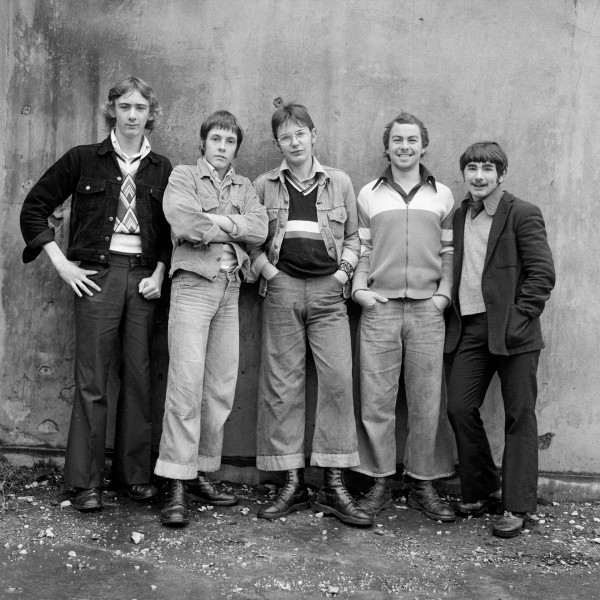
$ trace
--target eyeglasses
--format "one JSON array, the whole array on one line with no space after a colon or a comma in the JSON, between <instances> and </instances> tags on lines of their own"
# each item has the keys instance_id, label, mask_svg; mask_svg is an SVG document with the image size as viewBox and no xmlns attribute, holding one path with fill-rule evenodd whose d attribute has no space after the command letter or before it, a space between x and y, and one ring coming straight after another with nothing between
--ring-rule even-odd
<instances>
[{"instance_id":1,"label":"eyeglasses","mask_svg":"<svg viewBox=\"0 0 600 600\"><path fill-rule=\"evenodd\" d=\"M278 142L283 146L287 146L292 144L294 136L299 143L303 143L309 137L310 133L307 129L302 129L290 134L285 134L277 138Z\"/></svg>"}]
</instances>

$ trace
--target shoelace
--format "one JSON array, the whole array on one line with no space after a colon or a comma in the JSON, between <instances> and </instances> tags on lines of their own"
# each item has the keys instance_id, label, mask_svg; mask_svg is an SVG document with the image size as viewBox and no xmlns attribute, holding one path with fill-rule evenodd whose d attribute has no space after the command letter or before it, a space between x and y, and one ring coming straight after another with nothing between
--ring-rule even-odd
<instances>
[{"instance_id":1,"label":"shoelace","mask_svg":"<svg viewBox=\"0 0 600 600\"><path fill-rule=\"evenodd\" d=\"M172 487L172 500L171 498L172 503L180 504L184 504L184 489L183 485L180 481L179 483L174 483Z\"/></svg>"},{"instance_id":2,"label":"shoelace","mask_svg":"<svg viewBox=\"0 0 600 600\"><path fill-rule=\"evenodd\" d=\"M379 486L373 485L364 497L366 499L376 499L377 495L377 487Z\"/></svg>"},{"instance_id":3,"label":"shoelace","mask_svg":"<svg viewBox=\"0 0 600 600\"><path fill-rule=\"evenodd\" d=\"M289 475L285 484L281 489L278 495L281 496L285 494L287 492L293 492L294 486L295 488L295 483Z\"/></svg>"}]
</instances>

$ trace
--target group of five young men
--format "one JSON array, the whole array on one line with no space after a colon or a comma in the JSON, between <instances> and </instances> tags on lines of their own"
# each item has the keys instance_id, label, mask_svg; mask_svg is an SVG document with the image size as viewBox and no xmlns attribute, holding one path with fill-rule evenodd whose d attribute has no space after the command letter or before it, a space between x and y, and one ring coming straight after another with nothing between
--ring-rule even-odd
<instances>
[{"instance_id":1,"label":"group of five young men","mask_svg":"<svg viewBox=\"0 0 600 600\"><path fill-rule=\"evenodd\" d=\"M143 131L151 131L160 109L152 88L137 77L127 77L110 89L104 112L111 134L101 143L71 148L30 190L20 215L27 263L44 250L60 275L75 292L75 395L65 461L64 481L76 488L74 504L81 511L101 510L105 453L109 367L117 339L121 339L120 386L113 460L113 479L131 499L147 500L158 494L151 472L169 481L160 520L171 527L189 523L189 498L223 506L236 504L237 496L216 486L205 474L220 468L224 426L233 404L238 367L239 339L238 299L241 280L259 281L262 304L262 349L257 410L257 467L264 471L286 471L286 483L256 516L274 520L311 505L304 477L305 399L307 340L314 359L318 385L311 465L324 468L324 480L313 507L353 525L370 526L376 514L392 505L389 479L396 471L395 410L400 374L403 369L409 427L403 466L411 483L408 504L434 520L453 521L456 513L477 516L502 509L492 532L506 538L519 534L527 513L535 510L537 481L536 372L542 341L539 319L555 281L541 210L501 189L509 160L496 142L481 142L468 147L459 163L469 194L455 212L453 194L420 163L430 140L422 121L404 111L386 126L382 140L389 167L355 197L350 179L343 171L321 165L315 156L316 128L305 106L292 103L277 107L271 119L273 139L283 156L282 164L251 182L232 167L244 133L233 114L217 110L201 126L201 156L195 165L171 167L169 160L153 152ZM152 465L149 349L156 304L169 263L172 280L168 340L170 360L159 458ZM500 376L506 419L502 478L498 477L479 411L494 372ZM463 499L452 506L439 496L432 481L454 474L453 450L442 399L443 352L452 353L453 365L448 385L448 415L456 437ZM72 196L68 249L65 256L56 243L47 217ZM353 365L346 300L350 296L362 307L354 366L361 388L353 406ZM372 477L371 490L357 501L343 483L346 468Z\"/></svg>"}]
</instances>

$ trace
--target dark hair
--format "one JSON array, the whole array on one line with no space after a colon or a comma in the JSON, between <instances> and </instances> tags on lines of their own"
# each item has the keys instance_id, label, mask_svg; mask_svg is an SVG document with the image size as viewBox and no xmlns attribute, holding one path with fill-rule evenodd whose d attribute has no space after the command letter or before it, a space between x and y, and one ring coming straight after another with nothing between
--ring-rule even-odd
<instances>
[{"instance_id":1,"label":"dark hair","mask_svg":"<svg viewBox=\"0 0 600 600\"><path fill-rule=\"evenodd\" d=\"M236 134L237 138L237 145L235 155L236 157L243 140L243 130L236 117L231 113L225 110L218 110L205 119L201 126L200 134L201 140L201 151L204 156L205 149L205 143L209 134L212 129L218 129L229 130Z\"/></svg>"},{"instance_id":2,"label":"dark hair","mask_svg":"<svg viewBox=\"0 0 600 600\"><path fill-rule=\"evenodd\" d=\"M285 123L289 121L295 121L302 126L308 127L311 131L315 128L314 124L309 114L307 109L304 105L296 103L286 103L281 106L273 113L271 121L272 131L274 139L277 139L277 133L279 128Z\"/></svg>"},{"instance_id":3,"label":"dark hair","mask_svg":"<svg viewBox=\"0 0 600 600\"><path fill-rule=\"evenodd\" d=\"M398 116L386 125L383 135L384 154L389 161L389 157L387 153L389 144L390 132L395 123L402 124L411 124L416 125L419 127L421 134L421 138L423 149L427 148L429 144L429 139L428 130L420 120L412 114L402 111Z\"/></svg>"},{"instance_id":4,"label":"dark hair","mask_svg":"<svg viewBox=\"0 0 600 600\"><path fill-rule=\"evenodd\" d=\"M506 154L499 145L499 144L493 141L483 141L472 144L464 151L459 160L460 169L462 173L468 163L477 162L483 163L488 162L495 164L497 173L500 176L504 175L508 167L508 158Z\"/></svg>"},{"instance_id":5,"label":"dark hair","mask_svg":"<svg viewBox=\"0 0 600 600\"><path fill-rule=\"evenodd\" d=\"M155 117L161 114L162 110L157 100L152 87L142 79L134 76L127 76L109 89L108 100L102 107L101 111L106 123L108 129L112 129L116 123L116 117L114 116L115 100L120 97L131 93L137 90L149 103L149 118L144 128L150 132L154 128L156 121Z\"/></svg>"}]
</instances>

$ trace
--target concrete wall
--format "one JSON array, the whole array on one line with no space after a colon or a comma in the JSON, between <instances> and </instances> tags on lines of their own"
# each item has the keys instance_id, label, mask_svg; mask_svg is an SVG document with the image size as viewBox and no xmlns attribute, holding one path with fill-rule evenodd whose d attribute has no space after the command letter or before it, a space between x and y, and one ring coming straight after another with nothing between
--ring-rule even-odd
<instances>
[{"instance_id":1,"label":"concrete wall","mask_svg":"<svg viewBox=\"0 0 600 600\"><path fill-rule=\"evenodd\" d=\"M559 282L542 320L547 344L540 364L538 414L541 440L540 468L549 472L600 474L599 346L600 316L595 305L598 233L594 218L597 192L600 187L600 109L600 2L596 0L415 1L407 0L252 0L101 0L62 1L5 0L0 8L0 117L4 134L0 136L1 186L0 445L64 447L72 400L73 326L70 292L53 271L45 255L26 267L21 262L22 241L18 229L19 208L29 187L56 158L73 145L103 138L104 133L96 112L111 82L131 72L153 83L165 112L151 140L154 148L178 163L196 160L199 126L205 116L217 108L228 108L240 118L248 135L235 166L251 178L278 163L280 156L270 141L269 121L275 97L300 100L308 106L318 130L317 155L322 162L346 169L358 189L383 170L381 132L386 122L403 108L418 114L430 129L431 145L425 164L461 198L464 190L457 164L459 153L474 140L495 139L507 150L511 162L505 188L543 208ZM225 456L253 456L260 311L255 288L248 285L241 298L242 352L236 404L227 428ZM497 382L489 394L484 416L492 429L495 454L501 456L503 416ZM155 352L156 400L159 404L166 376L165 305L161 314ZM68 207L53 217L63 244Z\"/></svg>"}]
</instances>

